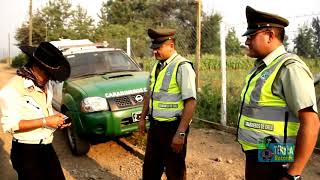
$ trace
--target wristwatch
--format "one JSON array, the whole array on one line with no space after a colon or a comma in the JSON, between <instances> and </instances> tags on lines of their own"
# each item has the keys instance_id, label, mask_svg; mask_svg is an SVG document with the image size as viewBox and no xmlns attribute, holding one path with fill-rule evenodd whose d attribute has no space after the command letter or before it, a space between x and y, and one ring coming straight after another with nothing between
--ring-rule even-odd
<instances>
[{"instance_id":1,"label":"wristwatch","mask_svg":"<svg viewBox=\"0 0 320 180\"><path fill-rule=\"evenodd\" d=\"M290 180L301 180L302 179L300 175L292 175L287 172L286 171L285 177L286 177Z\"/></svg>"},{"instance_id":2,"label":"wristwatch","mask_svg":"<svg viewBox=\"0 0 320 180\"><path fill-rule=\"evenodd\" d=\"M177 133L180 137L185 138L186 134L185 132L177 132Z\"/></svg>"}]
</instances>

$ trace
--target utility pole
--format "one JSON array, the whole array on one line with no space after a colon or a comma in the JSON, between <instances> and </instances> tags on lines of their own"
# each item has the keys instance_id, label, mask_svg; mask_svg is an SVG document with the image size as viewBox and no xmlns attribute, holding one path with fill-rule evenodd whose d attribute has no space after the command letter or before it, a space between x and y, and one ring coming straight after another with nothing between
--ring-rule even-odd
<instances>
[{"instance_id":1,"label":"utility pole","mask_svg":"<svg viewBox=\"0 0 320 180\"><path fill-rule=\"evenodd\" d=\"M221 22L220 25L220 45L221 53L220 51L221 57L221 77L222 75L221 82L221 90L222 94L221 105L221 121L220 121L223 126L226 126L227 120L227 108L226 95L227 97L226 83L227 79L226 78L226 55L225 36L225 26L224 22Z\"/></svg>"},{"instance_id":2,"label":"utility pole","mask_svg":"<svg viewBox=\"0 0 320 180\"><path fill-rule=\"evenodd\" d=\"M196 31L197 37L196 54L195 70L196 76L196 86L198 92L200 88L199 86L200 72L199 74L200 65L201 41L201 9L201 0L196 0L197 6L197 24Z\"/></svg>"},{"instance_id":3,"label":"utility pole","mask_svg":"<svg viewBox=\"0 0 320 180\"><path fill-rule=\"evenodd\" d=\"M8 33L8 64L11 65L11 61L10 52L10 33Z\"/></svg>"},{"instance_id":4,"label":"utility pole","mask_svg":"<svg viewBox=\"0 0 320 180\"><path fill-rule=\"evenodd\" d=\"M30 0L29 3L29 46L32 46L32 0Z\"/></svg>"}]
</instances>

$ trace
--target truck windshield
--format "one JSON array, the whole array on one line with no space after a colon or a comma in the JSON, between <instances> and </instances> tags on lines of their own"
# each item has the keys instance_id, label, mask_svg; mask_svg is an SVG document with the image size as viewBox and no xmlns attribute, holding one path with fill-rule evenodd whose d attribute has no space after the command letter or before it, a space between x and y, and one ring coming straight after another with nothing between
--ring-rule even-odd
<instances>
[{"instance_id":1,"label":"truck windshield","mask_svg":"<svg viewBox=\"0 0 320 180\"><path fill-rule=\"evenodd\" d=\"M130 71L140 71L137 65L125 54L121 51L107 51L93 52L74 54L66 56L70 64L71 68L71 73L70 77L78 77L92 75L104 74L113 72Z\"/></svg>"}]
</instances>

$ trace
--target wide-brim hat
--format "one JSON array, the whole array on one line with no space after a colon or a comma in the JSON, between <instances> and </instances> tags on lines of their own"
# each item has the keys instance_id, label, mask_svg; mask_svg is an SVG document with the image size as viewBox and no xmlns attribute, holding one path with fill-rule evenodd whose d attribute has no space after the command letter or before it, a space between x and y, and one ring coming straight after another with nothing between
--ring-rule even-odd
<instances>
[{"instance_id":1,"label":"wide-brim hat","mask_svg":"<svg viewBox=\"0 0 320 180\"><path fill-rule=\"evenodd\" d=\"M34 61L39 63L49 75L51 79L52 80L59 81L63 81L69 78L70 74L70 65L69 63L63 55L62 52L49 42L41 42L39 46L36 48L37 47L27 46L21 46L19 47L23 53L24 53L29 57L29 61Z\"/></svg>"},{"instance_id":2,"label":"wide-brim hat","mask_svg":"<svg viewBox=\"0 0 320 180\"><path fill-rule=\"evenodd\" d=\"M162 44L168 40L176 38L174 36L176 32L176 30L174 29L163 28L161 29L155 29L151 28L149 29L148 30L148 34L151 39L151 44L150 48L152 49L156 49L160 47Z\"/></svg>"},{"instance_id":3,"label":"wide-brim hat","mask_svg":"<svg viewBox=\"0 0 320 180\"><path fill-rule=\"evenodd\" d=\"M288 26L289 25L289 21L286 19L278 15L260 11L256 10L249 6L247 6L246 9L246 11L247 25L248 23L247 31L242 35L245 36L255 33L257 30L268 27L274 27L283 28Z\"/></svg>"}]
</instances>

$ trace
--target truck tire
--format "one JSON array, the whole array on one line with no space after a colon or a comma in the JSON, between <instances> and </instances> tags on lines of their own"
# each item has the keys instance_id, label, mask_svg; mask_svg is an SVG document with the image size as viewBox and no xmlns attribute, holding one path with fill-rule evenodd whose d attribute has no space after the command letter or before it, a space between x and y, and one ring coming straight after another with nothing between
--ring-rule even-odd
<instances>
[{"instance_id":1,"label":"truck tire","mask_svg":"<svg viewBox=\"0 0 320 180\"><path fill-rule=\"evenodd\" d=\"M90 145L89 141L86 140L81 138L77 133L74 125L72 123L71 126L67 127L66 130L66 134L67 142L70 148L72 153L77 156L85 155L89 150L90 149ZM67 112L67 116L70 118L71 117Z\"/></svg>"}]
</instances>

